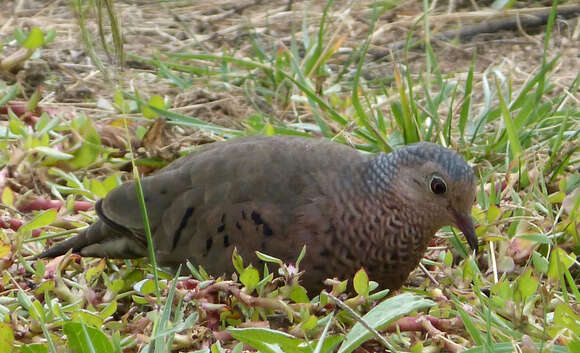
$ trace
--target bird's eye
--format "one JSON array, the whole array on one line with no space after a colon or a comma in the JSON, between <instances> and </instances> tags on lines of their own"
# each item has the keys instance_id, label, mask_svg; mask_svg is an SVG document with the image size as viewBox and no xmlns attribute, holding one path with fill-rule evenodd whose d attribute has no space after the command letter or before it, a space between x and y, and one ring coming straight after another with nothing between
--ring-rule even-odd
<instances>
[{"instance_id":1,"label":"bird's eye","mask_svg":"<svg viewBox=\"0 0 580 353\"><path fill-rule=\"evenodd\" d=\"M439 195L443 194L447 191L447 187L446 184L443 179L437 176L433 176L431 179L430 186L431 191L435 194Z\"/></svg>"}]
</instances>

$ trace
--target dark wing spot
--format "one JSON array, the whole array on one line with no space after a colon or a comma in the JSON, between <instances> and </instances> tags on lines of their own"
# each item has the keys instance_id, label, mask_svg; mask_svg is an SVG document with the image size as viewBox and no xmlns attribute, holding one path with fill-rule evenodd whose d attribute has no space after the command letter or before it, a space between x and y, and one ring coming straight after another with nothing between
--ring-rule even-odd
<instances>
[{"instance_id":1,"label":"dark wing spot","mask_svg":"<svg viewBox=\"0 0 580 353\"><path fill-rule=\"evenodd\" d=\"M322 256L327 257L331 255L330 251L328 249L324 248L323 249L320 253L319 252L320 256Z\"/></svg>"},{"instance_id":2,"label":"dark wing spot","mask_svg":"<svg viewBox=\"0 0 580 353\"><path fill-rule=\"evenodd\" d=\"M195 210L193 207L188 207L185 212L184 215L181 220L179 226L173 236L173 244L172 249L174 250L176 247L180 239L182 230L185 228L189 219L193 214Z\"/></svg>"},{"instance_id":3,"label":"dark wing spot","mask_svg":"<svg viewBox=\"0 0 580 353\"><path fill-rule=\"evenodd\" d=\"M167 194L167 189L161 189L160 192L161 195L163 195Z\"/></svg>"},{"instance_id":4,"label":"dark wing spot","mask_svg":"<svg viewBox=\"0 0 580 353\"><path fill-rule=\"evenodd\" d=\"M226 213L222 214L221 221L222 224L225 224L226 214L224 214Z\"/></svg>"},{"instance_id":5,"label":"dark wing spot","mask_svg":"<svg viewBox=\"0 0 580 353\"><path fill-rule=\"evenodd\" d=\"M211 248L213 243L213 239L211 237L206 240L206 251L209 252Z\"/></svg>"},{"instance_id":6,"label":"dark wing spot","mask_svg":"<svg viewBox=\"0 0 580 353\"><path fill-rule=\"evenodd\" d=\"M229 234L225 234L223 240L224 247L226 247L226 248L230 246Z\"/></svg>"},{"instance_id":7,"label":"dark wing spot","mask_svg":"<svg viewBox=\"0 0 580 353\"><path fill-rule=\"evenodd\" d=\"M238 230L241 230L242 228L239 222L236 222L235 225Z\"/></svg>"},{"instance_id":8,"label":"dark wing spot","mask_svg":"<svg viewBox=\"0 0 580 353\"><path fill-rule=\"evenodd\" d=\"M241 214L243 219L246 220L247 219L246 212L243 210L242 209Z\"/></svg>"},{"instance_id":9,"label":"dark wing spot","mask_svg":"<svg viewBox=\"0 0 580 353\"><path fill-rule=\"evenodd\" d=\"M221 232L220 233L224 231L225 229L225 224L220 225L217 229L217 232Z\"/></svg>"},{"instance_id":10,"label":"dark wing spot","mask_svg":"<svg viewBox=\"0 0 580 353\"><path fill-rule=\"evenodd\" d=\"M258 225L259 225L264 223L262 219L260 214L255 211L252 211L251 217L255 224Z\"/></svg>"},{"instance_id":11,"label":"dark wing spot","mask_svg":"<svg viewBox=\"0 0 580 353\"><path fill-rule=\"evenodd\" d=\"M268 224L264 223L263 228L263 234L266 236L271 236L273 235L273 231Z\"/></svg>"},{"instance_id":12,"label":"dark wing spot","mask_svg":"<svg viewBox=\"0 0 580 353\"><path fill-rule=\"evenodd\" d=\"M262 231L265 236L271 236L273 235L273 231L271 227L263 220L260 214L255 211L253 211L251 215L251 217L255 224L259 226L259 225L263 225L263 227Z\"/></svg>"}]
</instances>

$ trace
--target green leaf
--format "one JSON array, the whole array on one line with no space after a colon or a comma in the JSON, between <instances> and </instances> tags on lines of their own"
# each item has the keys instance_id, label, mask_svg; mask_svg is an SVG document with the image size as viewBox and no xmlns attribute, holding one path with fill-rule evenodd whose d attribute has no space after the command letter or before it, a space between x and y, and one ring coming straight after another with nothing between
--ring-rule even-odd
<instances>
[{"instance_id":1,"label":"green leaf","mask_svg":"<svg viewBox=\"0 0 580 353\"><path fill-rule=\"evenodd\" d=\"M87 282L91 282L96 276L100 276L100 275L103 271L105 268L105 261L99 261L96 266L93 266L85 270L84 275L85 273L85 278Z\"/></svg>"},{"instance_id":2,"label":"green leaf","mask_svg":"<svg viewBox=\"0 0 580 353\"><path fill-rule=\"evenodd\" d=\"M328 304L329 300L327 293L324 291L323 290L320 294L319 299L320 303L320 307L324 307Z\"/></svg>"},{"instance_id":3,"label":"green leaf","mask_svg":"<svg viewBox=\"0 0 580 353\"><path fill-rule=\"evenodd\" d=\"M306 245L304 245L300 253L296 262L296 267L299 268L299 266L306 253Z\"/></svg>"},{"instance_id":4,"label":"green leaf","mask_svg":"<svg viewBox=\"0 0 580 353\"><path fill-rule=\"evenodd\" d=\"M37 109L39 103L42 97L41 96L41 89L37 88L30 97L27 102L26 107L26 112L32 112L36 109Z\"/></svg>"},{"instance_id":5,"label":"green leaf","mask_svg":"<svg viewBox=\"0 0 580 353\"><path fill-rule=\"evenodd\" d=\"M151 294L155 292L155 284L153 280L151 279L144 279L134 284L133 289L134 287L134 290L143 295L147 295Z\"/></svg>"},{"instance_id":6,"label":"green leaf","mask_svg":"<svg viewBox=\"0 0 580 353\"><path fill-rule=\"evenodd\" d=\"M235 269L239 274L242 274L244 270L243 260L242 258L237 251L237 247L236 249L235 247L232 253L232 262Z\"/></svg>"},{"instance_id":7,"label":"green leaf","mask_svg":"<svg viewBox=\"0 0 580 353\"><path fill-rule=\"evenodd\" d=\"M44 34L39 28L35 26L31 30L26 40L22 45L25 48L34 50L41 46L44 42Z\"/></svg>"},{"instance_id":8,"label":"green leaf","mask_svg":"<svg viewBox=\"0 0 580 353\"><path fill-rule=\"evenodd\" d=\"M247 288L248 292L252 292L260 280L259 271L256 269L251 265L250 265L241 273L240 278L240 282Z\"/></svg>"},{"instance_id":9,"label":"green leaf","mask_svg":"<svg viewBox=\"0 0 580 353\"><path fill-rule=\"evenodd\" d=\"M424 347L421 341L417 341L410 349L411 353L420 353L424 351Z\"/></svg>"},{"instance_id":10,"label":"green leaf","mask_svg":"<svg viewBox=\"0 0 580 353\"><path fill-rule=\"evenodd\" d=\"M448 251L445 251L444 262L443 260L444 264L448 267L451 267L453 262L453 256L451 252L452 251L446 250Z\"/></svg>"},{"instance_id":11,"label":"green leaf","mask_svg":"<svg viewBox=\"0 0 580 353\"><path fill-rule=\"evenodd\" d=\"M494 205L490 205L488 210L487 213L487 219L488 223L493 223L497 220L498 220L501 214L501 209L498 207Z\"/></svg>"},{"instance_id":12,"label":"green leaf","mask_svg":"<svg viewBox=\"0 0 580 353\"><path fill-rule=\"evenodd\" d=\"M114 173L103 180L102 183L107 193L118 186L121 185L120 177L119 173Z\"/></svg>"},{"instance_id":13,"label":"green leaf","mask_svg":"<svg viewBox=\"0 0 580 353\"><path fill-rule=\"evenodd\" d=\"M314 329L317 325L318 320L316 316L314 315L310 315L307 320L303 321L300 326L301 326L302 329L306 331Z\"/></svg>"},{"instance_id":14,"label":"green leaf","mask_svg":"<svg viewBox=\"0 0 580 353\"><path fill-rule=\"evenodd\" d=\"M524 234L522 235L518 235L518 239L519 238L532 241L541 244L545 244L550 245L553 243L552 240L545 235L543 234Z\"/></svg>"},{"instance_id":15,"label":"green leaf","mask_svg":"<svg viewBox=\"0 0 580 353\"><path fill-rule=\"evenodd\" d=\"M485 344L486 342L482 334L477 327L467 312L463 308L462 303L460 303L456 296L453 296L453 301L457 310L459 313L465 327L465 328L471 337L475 344L480 345Z\"/></svg>"},{"instance_id":16,"label":"green leaf","mask_svg":"<svg viewBox=\"0 0 580 353\"><path fill-rule=\"evenodd\" d=\"M48 349L46 345L44 344L27 344L19 347L21 353L47 353Z\"/></svg>"},{"instance_id":17,"label":"green leaf","mask_svg":"<svg viewBox=\"0 0 580 353\"><path fill-rule=\"evenodd\" d=\"M265 127L264 135L269 136L274 136L275 134L275 130L273 126L269 123L267 123Z\"/></svg>"},{"instance_id":18,"label":"green leaf","mask_svg":"<svg viewBox=\"0 0 580 353\"><path fill-rule=\"evenodd\" d=\"M371 294L368 296L368 300L373 301L379 301L383 299L390 291L389 289L385 289L375 293Z\"/></svg>"},{"instance_id":19,"label":"green leaf","mask_svg":"<svg viewBox=\"0 0 580 353\"><path fill-rule=\"evenodd\" d=\"M43 212L37 214L35 218L20 228L19 231L21 234L25 234L27 232L47 226L51 224L55 221L57 214L57 209L50 209Z\"/></svg>"},{"instance_id":20,"label":"green leaf","mask_svg":"<svg viewBox=\"0 0 580 353\"><path fill-rule=\"evenodd\" d=\"M574 338L567 346L567 347L569 350L569 352L580 352L580 338Z\"/></svg>"},{"instance_id":21,"label":"green leaf","mask_svg":"<svg viewBox=\"0 0 580 353\"><path fill-rule=\"evenodd\" d=\"M143 106L142 113L145 117L149 119L153 119L157 117L158 115L157 111L154 110L150 107L153 107L159 109L165 109L165 103L162 97L157 95L153 95L148 102L147 105Z\"/></svg>"},{"instance_id":22,"label":"green leaf","mask_svg":"<svg viewBox=\"0 0 580 353\"><path fill-rule=\"evenodd\" d=\"M565 193L561 191L558 191L553 193L548 196L548 201L551 205L552 204L562 203L566 197L566 195Z\"/></svg>"},{"instance_id":23,"label":"green leaf","mask_svg":"<svg viewBox=\"0 0 580 353\"><path fill-rule=\"evenodd\" d=\"M120 112L124 114L126 114L130 112L130 106L129 102L126 101L123 92L120 90L116 90L114 95L113 102L116 109Z\"/></svg>"},{"instance_id":24,"label":"green leaf","mask_svg":"<svg viewBox=\"0 0 580 353\"><path fill-rule=\"evenodd\" d=\"M548 270L549 266L549 262L546 258L536 251L534 251L532 255L532 262L534 267L538 272L546 274Z\"/></svg>"},{"instance_id":25,"label":"green leaf","mask_svg":"<svg viewBox=\"0 0 580 353\"><path fill-rule=\"evenodd\" d=\"M117 293L118 293L123 289L125 285L125 281L124 281L121 279L115 279L117 280L113 280L107 287L110 291L116 294Z\"/></svg>"},{"instance_id":26,"label":"green leaf","mask_svg":"<svg viewBox=\"0 0 580 353\"><path fill-rule=\"evenodd\" d=\"M225 349L222 348L220 343L219 341L215 343L211 346L211 353L227 353Z\"/></svg>"},{"instance_id":27,"label":"green leaf","mask_svg":"<svg viewBox=\"0 0 580 353\"><path fill-rule=\"evenodd\" d=\"M73 158L74 156L70 154L49 147L39 146L32 149L32 151L34 151L44 155L50 158L52 158L58 160L68 160Z\"/></svg>"},{"instance_id":28,"label":"green leaf","mask_svg":"<svg viewBox=\"0 0 580 353\"><path fill-rule=\"evenodd\" d=\"M575 262L575 258L572 257L566 253L563 249L559 248L555 248L550 255L548 274L548 277L551 279L559 280L562 273L564 269L568 269Z\"/></svg>"},{"instance_id":29,"label":"green leaf","mask_svg":"<svg viewBox=\"0 0 580 353\"><path fill-rule=\"evenodd\" d=\"M376 330L380 330L388 325L400 317L416 310L433 306L434 302L414 295L410 293L405 293L398 296L387 299L368 312L362 319ZM357 348L368 339L372 337L372 333L367 330L363 325L357 322L348 333L338 352L343 353L351 352Z\"/></svg>"},{"instance_id":30,"label":"green leaf","mask_svg":"<svg viewBox=\"0 0 580 353\"><path fill-rule=\"evenodd\" d=\"M45 45L50 43L53 42L56 37L56 31L55 29L51 29L47 31L44 36L44 43Z\"/></svg>"},{"instance_id":31,"label":"green leaf","mask_svg":"<svg viewBox=\"0 0 580 353\"><path fill-rule=\"evenodd\" d=\"M580 336L580 315L576 314L571 307L561 302L556 308L554 312L554 324L568 329L574 333L575 335Z\"/></svg>"},{"instance_id":32,"label":"green leaf","mask_svg":"<svg viewBox=\"0 0 580 353\"><path fill-rule=\"evenodd\" d=\"M8 324L1 322L0 323L0 352L4 352L9 353L13 351L14 337L14 335L12 327Z\"/></svg>"},{"instance_id":33,"label":"green leaf","mask_svg":"<svg viewBox=\"0 0 580 353\"><path fill-rule=\"evenodd\" d=\"M506 300L513 300L513 287L511 286L509 281L505 280L502 280L496 284L492 287L492 293L496 294L495 295L494 298L500 298Z\"/></svg>"},{"instance_id":34,"label":"green leaf","mask_svg":"<svg viewBox=\"0 0 580 353\"><path fill-rule=\"evenodd\" d=\"M72 321L81 322L92 327L98 328L99 327L103 324L103 319L95 313L85 310L80 309L82 310L77 310L71 313L71 318L74 320Z\"/></svg>"},{"instance_id":35,"label":"green leaf","mask_svg":"<svg viewBox=\"0 0 580 353\"><path fill-rule=\"evenodd\" d=\"M295 285L292 289L289 295L290 299L297 303L307 303L310 301L309 300L306 289L304 287L297 285Z\"/></svg>"},{"instance_id":36,"label":"green leaf","mask_svg":"<svg viewBox=\"0 0 580 353\"><path fill-rule=\"evenodd\" d=\"M10 118L9 125L9 131L13 134L21 136L28 136L28 131L26 125L13 113L11 109L8 109L8 114Z\"/></svg>"},{"instance_id":37,"label":"green leaf","mask_svg":"<svg viewBox=\"0 0 580 353\"><path fill-rule=\"evenodd\" d=\"M366 272L362 267L355 275L353 281L353 285L356 293L364 297L367 297L369 293L369 281L368 276Z\"/></svg>"},{"instance_id":38,"label":"green leaf","mask_svg":"<svg viewBox=\"0 0 580 353\"><path fill-rule=\"evenodd\" d=\"M132 300L137 304L144 305L148 303L147 299L144 298L136 295L132 295Z\"/></svg>"},{"instance_id":39,"label":"green leaf","mask_svg":"<svg viewBox=\"0 0 580 353\"><path fill-rule=\"evenodd\" d=\"M47 321L46 320L46 313L43 306L42 305L38 300L34 300L28 309L31 316L33 318L38 321L43 322Z\"/></svg>"},{"instance_id":40,"label":"green leaf","mask_svg":"<svg viewBox=\"0 0 580 353\"><path fill-rule=\"evenodd\" d=\"M236 339L258 350L263 353L298 353L302 351L297 347L301 344L301 340L289 334L283 332L270 329L260 328L227 328L228 332Z\"/></svg>"},{"instance_id":41,"label":"green leaf","mask_svg":"<svg viewBox=\"0 0 580 353\"><path fill-rule=\"evenodd\" d=\"M530 268L518 281L517 288L522 298L525 299L532 295L536 292L538 286L538 282L535 278L531 276L532 272Z\"/></svg>"},{"instance_id":42,"label":"green leaf","mask_svg":"<svg viewBox=\"0 0 580 353\"><path fill-rule=\"evenodd\" d=\"M10 187L6 186L3 190L1 198L3 204L10 207L13 207L14 195Z\"/></svg>"},{"instance_id":43,"label":"green leaf","mask_svg":"<svg viewBox=\"0 0 580 353\"><path fill-rule=\"evenodd\" d=\"M68 341L68 345L73 352L78 353L114 353L112 345L106 335L98 329L76 322L64 322L62 328L64 333L67 337Z\"/></svg>"},{"instance_id":44,"label":"green leaf","mask_svg":"<svg viewBox=\"0 0 580 353\"><path fill-rule=\"evenodd\" d=\"M489 352L498 353L510 353L514 352L514 344L509 342L504 343L496 343L489 346L480 345L466 350L461 351L464 353L485 353ZM570 353L566 347L561 346L557 345L553 345L553 353ZM535 343L536 346L539 350L543 345L545 350L545 344ZM490 347L493 350L489 350Z\"/></svg>"},{"instance_id":45,"label":"green leaf","mask_svg":"<svg viewBox=\"0 0 580 353\"><path fill-rule=\"evenodd\" d=\"M40 294L53 291L56 285L54 281L52 280L48 281L44 280L37 288L36 286L35 292L37 295Z\"/></svg>"},{"instance_id":46,"label":"green leaf","mask_svg":"<svg viewBox=\"0 0 580 353\"><path fill-rule=\"evenodd\" d=\"M93 125L91 119L83 115L75 120L73 124L79 135L83 137L82 145L74 152L74 158L68 162L71 167L75 169L80 169L85 168L97 160L102 147L100 136Z\"/></svg>"},{"instance_id":47,"label":"green leaf","mask_svg":"<svg viewBox=\"0 0 580 353\"><path fill-rule=\"evenodd\" d=\"M114 300L113 300L100 312L100 316L102 319L106 319L114 314L117 310L117 302Z\"/></svg>"},{"instance_id":48,"label":"green leaf","mask_svg":"<svg viewBox=\"0 0 580 353\"><path fill-rule=\"evenodd\" d=\"M256 254L259 259L266 262L279 264L280 266L283 262L279 259L275 257L262 253L258 251L255 251Z\"/></svg>"}]
</instances>

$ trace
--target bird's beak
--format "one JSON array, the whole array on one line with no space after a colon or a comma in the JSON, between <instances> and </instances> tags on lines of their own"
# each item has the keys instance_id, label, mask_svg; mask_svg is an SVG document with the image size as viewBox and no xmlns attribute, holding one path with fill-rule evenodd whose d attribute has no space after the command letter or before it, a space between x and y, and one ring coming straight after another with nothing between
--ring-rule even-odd
<instances>
[{"instance_id":1,"label":"bird's beak","mask_svg":"<svg viewBox=\"0 0 580 353\"><path fill-rule=\"evenodd\" d=\"M472 250L474 250L477 255L478 249L478 241L472 219L471 214L465 213L454 212L453 213L455 224L463 233L466 238L468 243Z\"/></svg>"}]
</instances>

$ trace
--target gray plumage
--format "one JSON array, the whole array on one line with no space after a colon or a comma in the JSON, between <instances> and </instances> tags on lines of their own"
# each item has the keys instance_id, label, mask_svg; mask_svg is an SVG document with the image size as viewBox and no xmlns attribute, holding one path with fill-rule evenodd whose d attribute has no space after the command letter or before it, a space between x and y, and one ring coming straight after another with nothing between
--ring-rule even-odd
<instances>
[{"instance_id":1,"label":"gray plumage","mask_svg":"<svg viewBox=\"0 0 580 353\"><path fill-rule=\"evenodd\" d=\"M471 169L459 155L436 144L422 143L403 147L392 153L375 156L364 155L346 146L318 138L250 136L207 145L174 162L156 174L143 179L142 183L158 262L163 266L175 267L188 259L215 275L232 272L231 256L234 246L246 261L257 261L253 251L258 250L288 262L294 262L303 245L307 245L307 254L301 265L304 270L303 285L312 290L320 289L325 278L337 276L342 279L349 278L363 266L372 280L378 281L382 287L398 289L419 262L435 232L445 225L455 225L464 232L471 247L476 249L477 241L470 214L475 195L475 178ZM99 220L77 236L54 246L36 257L53 257L63 254L70 249L84 256L130 258L147 256L146 242L134 182L128 182L111 191L96 207Z\"/></svg>"}]
</instances>

